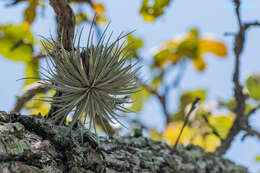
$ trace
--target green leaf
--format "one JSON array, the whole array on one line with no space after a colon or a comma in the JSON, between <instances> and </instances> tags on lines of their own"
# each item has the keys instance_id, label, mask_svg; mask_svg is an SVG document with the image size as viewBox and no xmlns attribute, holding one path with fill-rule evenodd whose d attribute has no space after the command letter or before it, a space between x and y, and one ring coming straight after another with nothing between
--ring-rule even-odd
<instances>
[{"instance_id":1,"label":"green leaf","mask_svg":"<svg viewBox=\"0 0 260 173\"><path fill-rule=\"evenodd\" d=\"M28 23L30 25L34 22L36 14L36 8L39 2L37 1L39 0L31 0L29 4L29 5L24 12L24 21Z\"/></svg>"},{"instance_id":2,"label":"green leaf","mask_svg":"<svg viewBox=\"0 0 260 173\"><path fill-rule=\"evenodd\" d=\"M230 99L230 100L226 102L222 101L219 102L219 105L225 107L230 111L233 112L234 110L235 104L235 100L234 99ZM245 112L245 114L249 113L253 108L254 107L246 103Z\"/></svg>"},{"instance_id":3,"label":"green leaf","mask_svg":"<svg viewBox=\"0 0 260 173\"><path fill-rule=\"evenodd\" d=\"M185 111L186 107L187 106L193 102L197 97L199 97L201 102L204 102L206 99L206 90L193 90L195 91L191 91L183 93L180 97L180 104L179 108L177 112L173 114L173 119L171 120L175 121L184 120L185 115Z\"/></svg>"},{"instance_id":4,"label":"green leaf","mask_svg":"<svg viewBox=\"0 0 260 173\"><path fill-rule=\"evenodd\" d=\"M204 63L203 59L199 56L199 33L197 29L193 28L194 29L190 29L189 34L184 38L180 40L181 39L174 39L167 42L160 46L160 48L154 56L155 64L155 66L161 68L161 67L165 67L165 64L174 64L178 63L181 59L186 58L188 58L193 61L196 61L197 69L201 70L200 71L204 69Z\"/></svg>"},{"instance_id":5,"label":"green leaf","mask_svg":"<svg viewBox=\"0 0 260 173\"><path fill-rule=\"evenodd\" d=\"M254 160L259 162L260 160L260 156L256 156L255 158L256 159Z\"/></svg>"},{"instance_id":6,"label":"green leaf","mask_svg":"<svg viewBox=\"0 0 260 173\"><path fill-rule=\"evenodd\" d=\"M149 85L151 85L149 86L157 90L160 85L162 82L162 76L160 75L161 76L154 77L154 78Z\"/></svg>"},{"instance_id":7,"label":"green leaf","mask_svg":"<svg viewBox=\"0 0 260 173\"><path fill-rule=\"evenodd\" d=\"M39 73L39 66L38 61L33 61L33 60L29 62L27 62L25 70L25 76L28 78L33 77L40 78ZM34 82L40 80L38 79L26 79L25 84L24 82L24 86L28 85Z\"/></svg>"},{"instance_id":8,"label":"green leaf","mask_svg":"<svg viewBox=\"0 0 260 173\"><path fill-rule=\"evenodd\" d=\"M27 62L31 60L32 58L32 47L34 40L33 36L28 25L14 25L8 24L10 25L1 25L0 28L0 53L6 58L14 61Z\"/></svg>"},{"instance_id":9,"label":"green leaf","mask_svg":"<svg viewBox=\"0 0 260 173\"><path fill-rule=\"evenodd\" d=\"M150 98L151 94L150 92L146 90L143 86L140 86L137 90L141 92L138 92L131 94L131 100L134 101L131 106L130 109L136 111L136 112L140 112L143 106L144 102ZM157 90L159 86L162 82L162 77L160 76L158 76L154 78L149 84L149 86L156 90Z\"/></svg>"},{"instance_id":10,"label":"green leaf","mask_svg":"<svg viewBox=\"0 0 260 173\"><path fill-rule=\"evenodd\" d=\"M79 13L75 15L76 19L76 24L79 24L88 20L88 18L86 14L84 13Z\"/></svg>"},{"instance_id":11,"label":"green leaf","mask_svg":"<svg viewBox=\"0 0 260 173\"><path fill-rule=\"evenodd\" d=\"M163 61L170 58L167 58L171 56L171 52L167 49L164 49L160 51L154 55L154 59L156 63L157 64L158 64Z\"/></svg>"},{"instance_id":12,"label":"green leaf","mask_svg":"<svg viewBox=\"0 0 260 173\"><path fill-rule=\"evenodd\" d=\"M152 128L152 129L149 135L151 140L158 141L162 141L163 139L163 135L158 132L157 128Z\"/></svg>"},{"instance_id":13,"label":"green leaf","mask_svg":"<svg viewBox=\"0 0 260 173\"><path fill-rule=\"evenodd\" d=\"M254 100L259 101L260 99L260 75L251 75L253 76L249 76L246 81L246 85L249 92L249 94Z\"/></svg>"},{"instance_id":14,"label":"green leaf","mask_svg":"<svg viewBox=\"0 0 260 173\"><path fill-rule=\"evenodd\" d=\"M230 99L230 100L226 102L225 101L221 101L220 100L219 105L227 108L228 110L233 111L234 109L235 104L235 100L234 99Z\"/></svg>"},{"instance_id":15,"label":"green leaf","mask_svg":"<svg viewBox=\"0 0 260 173\"><path fill-rule=\"evenodd\" d=\"M144 101L148 99L149 99L149 98L151 94L141 86L141 88L140 86L137 90L141 91L139 92L138 92L131 94L131 99L133 102L130 108L132 110L137 111L135 112L140 112L143 106Z\"/></svg>"},{"instance_id":16,"label":"green leaf","mask_svg":"<svg viewBox=\"0 0 260 173\"><path fill-rule=\"evenodd\" d=\"M137 53L137 51L143 47L143 43L142 39L135 37L130 34L127 36L127 43L130 47L131 52L130 56L133 57L138 58Z\"/></svg>"},{"instance_id":17,"label":"green leaf","mask_svg":"<svg viewBox=\"0 0 260 173\"><path fill-rule=\"evenodd\" d=\"M169 5L170 1L171 0L143 0L142 2L142 6L139 12L140 12L143 17L143 19L147 22L152 22L157 18L164 13L164 8Z\"/></svg>"},{"instance_id":18,"label":"green leaf","mask_svg":"<svg viewBox=\"0 0 260 173\"><path fill-rule=\"evenodd\" d=\"M127 36L127 42L132 44L132 47L136 50L137 50L143 47L143 43L142 39L135 37L130 34Z\"/></svg>"},{"instance_id":19,"label":"green leaf","mask_svg":"<svg viewBox=\"0 0 260 173\"><path fill-rule=\"evenodd\" d=\"M193 90L195 91L191 91L183 93L180 97L181 106L184 107L185 107L189 104L193 102L197 97L199 97L201 102L204 102L206 98L206 90Z\"/></svg>"},{"instance_id":20,"label":"green leaf","mask_svg":"<svg viewBox=\"0 0 260 173\"><path fill-rule=\"evenodd\" d=\"M180 56L184 56L189 58L194 59L198 58L199 42L199 37L198 30L196 29L191 29L189 32L189 36L178 45L176 52L176 54Z\"/></svg>"},{"instance_id":21,"label":"green leaf","mask_svg":"<svg viewBox=\"0 0 260 173\"><path fill-rule=\"evenodd\" d=\"M233 118L232 118L229 116L219 116L213 117L215 116L210 116L209 119L209 123L214 127L215 127L218 132L222 138L225 138L231 127L233 123Z\"/></svg>"}]
</instances>

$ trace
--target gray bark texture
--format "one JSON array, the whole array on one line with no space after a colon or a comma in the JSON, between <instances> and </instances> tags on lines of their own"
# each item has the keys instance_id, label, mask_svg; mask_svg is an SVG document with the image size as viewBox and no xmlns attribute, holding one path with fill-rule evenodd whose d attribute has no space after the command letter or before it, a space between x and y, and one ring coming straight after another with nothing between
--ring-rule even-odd
<instances>
[{"instance_id":1,"label":"gray bark texture","mask_svg":"<svg viewBox=\"0 0 260 173\"><path fill-rule=\"evenodd\" d=\"M148 173L162 172L163 173L248 173L247 169L241 166L239 166L228 160L211 153L204 152L200 147L190 145L186 147L179 145L175 148L171 147L164 143L152 141L136 133L132 136L124 136L111 138L109 139L100 137L98 142L89 131L80 132L78 129L74 129L68 133L69 127L57 126L50 122L36 116L24 115L13 113L0 112L0 173L60 173L64 172L75 173L115 173L119 172Z\"/></svg>"}]
</instances>

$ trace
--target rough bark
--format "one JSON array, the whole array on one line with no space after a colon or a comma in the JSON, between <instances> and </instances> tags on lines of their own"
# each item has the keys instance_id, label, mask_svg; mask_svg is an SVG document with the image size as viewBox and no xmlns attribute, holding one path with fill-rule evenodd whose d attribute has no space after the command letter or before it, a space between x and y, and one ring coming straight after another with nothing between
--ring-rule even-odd
<instances>
[{"instance_id":1,"label":"rough bark","mask_svg":"<svg viewBox=\"0 0 260 173\"><path fill-rule=\"evenodd\" d=\"M0 112L0 173L15 173L17 172L36 173L40 172L45 173L59 173L64 172L79 173L83 172L90 173L96 172L100 173L104 172L108 173L125 172L147 172L151 173L155 172L200 173L248 173L247 169L241 166L236 165L232 162L226 159L220 157L213 153L204 152L200 147L194 146L190 146L184 147L178 144L176 148L171 147L164 143L152 141L144 137L137 133L132 136L126 136L110 138L99 138L99 145L91 133L86 130L82 137L79 130L73 129L71 133L67 133L69 129L63 126L55 126L52 122L33 116L20 115L20 114Z\"/></svg>"}]
</instances>

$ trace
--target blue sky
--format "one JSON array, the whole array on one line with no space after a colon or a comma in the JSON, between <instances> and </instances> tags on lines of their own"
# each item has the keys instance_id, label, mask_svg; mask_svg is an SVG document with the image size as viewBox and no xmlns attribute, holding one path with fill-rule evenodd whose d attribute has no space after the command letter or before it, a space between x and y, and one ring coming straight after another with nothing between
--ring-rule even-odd
<instances>
[{"instance_id":1,"label":"blue sky","mask_svg":"<svg viewBox=\"0 0 260 173\"><path fill-rule=\"evenodd\" d=\"M103 1L108 16L111 20L110 30L114 31L115 35L123 31L129 31L136 30L134 35L140 37L144 40L144 48L140 53L148 62L151 57L151 49L155 46L174 37L182 33L186 33L189 29L195 27L199 28L200 33L213 33L216 38L226 43L228 47L229 53L226 59L221 59L217 58L212 55L207 55L205 58L209 69L203 73L196 72L192 65L189 64L183 80L178 91L172 92L170 97L172 105L168 105L170 110L174 110L177 105L175 98L184 91L202 88L208 89L208 100L212 100L221 98L226 99L231 98L233 93L232 76L233 70L234 56L232 50L233 38L224 36L224 32L236 32L238 28L237 26L233 8L230 0L220 0L216 1L202 0L190 1L192 0L174 0L169 7L165 9L165 14L153 23L145 23L138 11L141 5L141 0L126 0L122 1L114 0ZM24 65L4 59L0 55L0 84L0 110L9 111L12 107L15 100L15 95L19 93L23 82L16 82L16 79L23 77ZM260 153L260 141L254 137L249 137L243 142L240 141L242 134L237 136L230 149L225 156L238 163L249 167L250 171L255 172L260 169L260 163L257 163L253 160L256 155ZM260 63L259 59L260 51L259 46L260 28L255 28L248 31L245 49L242 55L241 64L241 82L244 83L245 78L249 75L255 73L260 73ZM152 120L146 123L153 127L157 127L162 130L164 126L164 121L162 118L162 111L156 99L152 99L145 107L139 118L145 120ZM35 35L49 36L49 33L55 33L55 20L54 13L48 5L45 12L45 18L38 17L32 28ZM0 15L1 17L0 24L14 23L19 24L22 20L22 14L26 5L19 5L13 8L4 8L4 1L0 1ZM244 0L242 11L242 17L243 21L254 21L259 19L260 4L260 0ZM259 113L251 117L250 122L256 129L260 129L260 117Z\"/></svg>"}]
</instances>

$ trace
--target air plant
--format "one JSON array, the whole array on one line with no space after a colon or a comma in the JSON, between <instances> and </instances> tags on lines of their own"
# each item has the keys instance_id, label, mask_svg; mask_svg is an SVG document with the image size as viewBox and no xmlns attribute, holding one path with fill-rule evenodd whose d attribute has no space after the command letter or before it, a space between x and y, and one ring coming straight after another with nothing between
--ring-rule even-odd
<instances>
[{"instance_id":1,"label":"air plant","mask_svg":"<svg viewBox=\"0 0 260 173\"><path fill-rule=\"evenodd\" d=\"M46 97L44 100L59 108L50 118L57 123L64 123L71 112L72 114L72 119L70 123L71 128L76 122L82 122L82 124L89 123L89 127L95 129L96 119L100 118L102 127L105 131L104 119L112 123L117 122L121 124L118 119L120 116L120 112L128 113L132 111L125 107L125 103L131 103L129 95L135 92L138 87L138 83L136 75L140 67L136 68L136 63L132 64L129 60L130 49L122 40L126 35L119 35L116 40L110 43L112 32L107 39L106 38L107 27L100 37L96 45L94 45L93 37L94 33L91 26L90 31L88 35L86 47L80 48L80 41L81 33L80 33L77 46L71 45L71 51L66 50L63 46L61 42L50 39L43 43L48 56L47 63L47 67L43 70L48 74L42 73L45 79L41 79L47 87L55 89L58 92L62 93L61 96ZM75 39L72 43L75 44Z\"/></svg>"}]
</instances>

